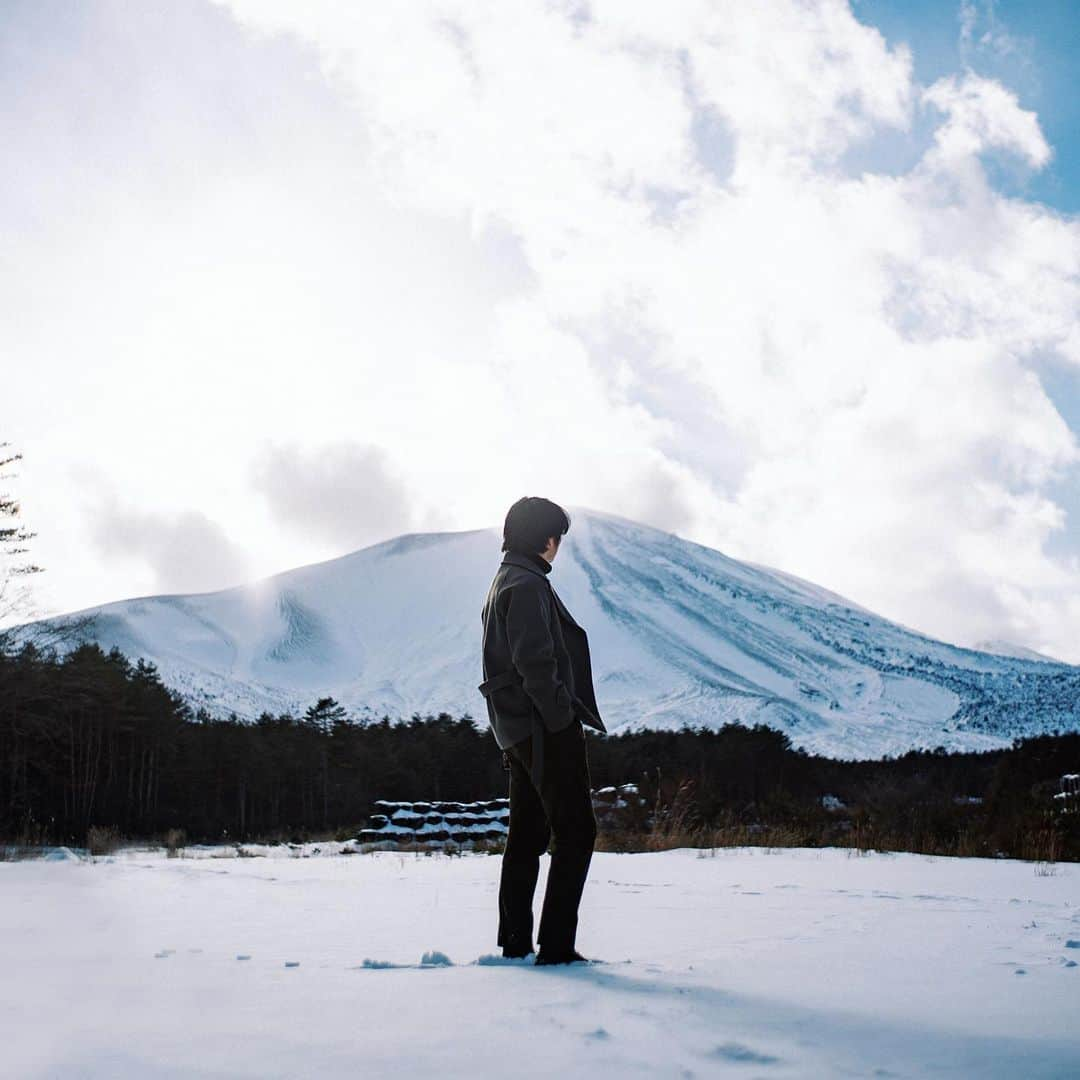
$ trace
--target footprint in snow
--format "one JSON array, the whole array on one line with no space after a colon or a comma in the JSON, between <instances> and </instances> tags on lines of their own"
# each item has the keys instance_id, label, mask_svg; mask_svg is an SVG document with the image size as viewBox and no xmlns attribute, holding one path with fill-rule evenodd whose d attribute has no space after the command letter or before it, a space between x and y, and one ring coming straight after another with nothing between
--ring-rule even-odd
<instances>
[{"instance_id":1,"label":"footprint in snow","mask_svg":"<svg viewBox=\"0 0 1080 1080\"><path fill-rule=\"evenodd\" d=\"M447 955L437 950L431 950L423 954L418 964L404 964L387 961L365 958L359 968L363 970L409 970L442 968L455 966Z\"/></svg>"},{"instance_id":2,"label":"footprint in snow","mask_svg":"<svg viewBox=\"0 0 1080 1080\"><path fill-rule=\"evenodd\" d=\"M535 957L531 955L521 958L509 958L496 954L485 954L464 965L455 964L447 955L437 950L423 953L419 963L413 964L365 958L360 965L354 966L351 970L430 970L434 969L465 966L529 968L534 967ZM609 962L592 959L587 962L588 966L600 966L608 963L619 964L630 964L634 961L626 960ZM574 965L580 967L586 965Z\"/></svg>"},{"instance_id":3,"label":"footprint in snow","mask_svg":"<svg viewBox=\"0 0 1080 1080\"><path fill-rule=\"evenodd\" d=\"M454 965L447 955L437 950L433 950L424 953L420 961L420 967L447 967Z\"/></svg>"},{"instance_id":4,"label":"footprint in snow","mask_svg":"<svg viewBox=\"0 0 1080 1080\"><path fill-rule=\"evenodd\" d=\"M712 1050L708 1056L730 1062L744 1064L768 1065L778 1063L780 1059L773 1055L762 1053L742 1044L735 1042L728 1042L718 1046Z\"/></svg>"}]
</instances>

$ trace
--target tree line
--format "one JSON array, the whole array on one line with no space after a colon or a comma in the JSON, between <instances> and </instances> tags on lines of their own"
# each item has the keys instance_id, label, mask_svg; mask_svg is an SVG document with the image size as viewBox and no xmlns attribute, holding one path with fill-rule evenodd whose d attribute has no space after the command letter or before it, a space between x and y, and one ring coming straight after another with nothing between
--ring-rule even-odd
<instances>
[{"instance_id":1,"label":"tree line","mask_svg":"<svg viewBox=\"0 0 1080 1080\"><path fill-rule=\"evenodd\" d=\"M153 665L84 643L64 655L31 645L0 655L0 838L11 844L82 844L91 828L112 828L129 839L150 839L179 828L193 841L291 839L338 834L344 839L364 823L376 799L472 801L505 794L507 781L494 739L467 716L415 716L406 721L355 722L332 698L319 699L301 715L264 713L253 722L218 718L192 708L164 684ZM838 761L797 750L780 730L729 725L716 730L647 731L589 738L588 750L594 787L637 783L643 806L628 810L619 835L606 838L610 846L643 844L648 836L686 843L828 844L1050 859L1080 859L1080 813L1069 814L1052 796L1063 773L1080 771L1080 734L1021 739L1008 749L979 753L920 751L874 761Z\"/></svg>"}]
</instances>

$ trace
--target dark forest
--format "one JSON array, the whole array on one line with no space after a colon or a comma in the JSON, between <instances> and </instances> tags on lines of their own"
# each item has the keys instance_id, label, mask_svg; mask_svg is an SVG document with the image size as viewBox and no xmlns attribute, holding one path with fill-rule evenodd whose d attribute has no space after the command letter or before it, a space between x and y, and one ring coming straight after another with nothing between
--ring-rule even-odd
<instances>
[{"instance_id":1,"label":"dark forest","mask_svg":"<svg viewBox=\"0 0 1080 1080\"><path fill-rule=\"evenodd\" d=\"M92 829L108 829L124 839L147 841L181 829L191 843L351 836L364 824L376 799L471 801L506 794L506 777L494 739L468 717L441 715L360 724L330 698L322 698L299 716L263 714L254 722L215 718L192 709L164 685L153 666L86 644L63 656L29 646L0 658L0 839L17 845L83 844ZM805 754L776 729L727 725L719 729L632 733L588 739L593 787L637 783L644 808L617 826L606 823L600 846L629 849L652 846L744 844L819 846L1058 860L1080 860L1080 814L1066 800L1054 799L1063 773L1080 771L1080 734L1061 734L1018 740L1011 748L981 753L921 751L875 761L846 762Z\"/></svg>"}]
</instances>

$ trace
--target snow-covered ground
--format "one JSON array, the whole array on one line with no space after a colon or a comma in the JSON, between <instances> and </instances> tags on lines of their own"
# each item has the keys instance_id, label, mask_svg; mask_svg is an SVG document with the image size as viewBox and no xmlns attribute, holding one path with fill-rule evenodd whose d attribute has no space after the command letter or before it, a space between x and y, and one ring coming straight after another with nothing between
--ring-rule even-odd
<instances>
[{"instance_id":1,"label":"snow-covered ground","mask_svg":"<svg viewBox=\"0 0 1080 1080\"><path fill-rule=\"evenodd\" d=\"M804 850L597 854L583 904L579 946L605 964L572 970L492 963L499 858L485 855L341 854L340 843L295 849L249 847L259 858L237 858L233 849L191 849L194 857L167 859L161 851L132 850L102 860L0 862L0 1073L6 1077L211 1077L853 1076L1080 1077L1080 866L1059 866L1047 877L1028 863ZM421 967L423 953L443 953Z\"/></svg>"}]
</instances>

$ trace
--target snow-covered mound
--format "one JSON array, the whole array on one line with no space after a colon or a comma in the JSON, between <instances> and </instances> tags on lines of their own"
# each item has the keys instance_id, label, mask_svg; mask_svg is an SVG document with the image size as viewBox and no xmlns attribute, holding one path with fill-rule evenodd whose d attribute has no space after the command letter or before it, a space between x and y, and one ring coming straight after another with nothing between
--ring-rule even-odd
<instances>
[{"instance_id":1,"label":"snow-covered mound","mask_svg":"<svg viewBox=\"0 0 1080 1080\"><path fill-rule=\"evenodd\" d=\"M946 645L901 627L820 588L784 573L734 560L717 551L622 518L579 508L552 571L552 583L590 637L598 702L610 730L761 722L786 730L797 745L836 756L868 757L920 747L978 748L1004 744L1018 734L1080 729L1080 668L1054 662L993 655ZM405 535L334 560L282 573L258 583L207 594L160 596L111 603L93 611L95 640L156 663L164 679L195 705L252 719L264 710L301 710L323 695L332 695L361 717L403 717L444 711L487 718L480 695L480 607L501 556L499 529Z\"/></svg>"},{"instance_id":2,"label":"snow-covered mound","mask_svg":"<svg viewBox=\"0 0 1080 1080\"><path fill-rule=\"evenodd\" d=\"M462 845L479 840L505 840L509 826L509 799L500 798L481 802L429 802L377 800L366 828L360 830L356 838L359 843L413 843L441 845L451 841Z\"/></svg>"}]
</instances>

